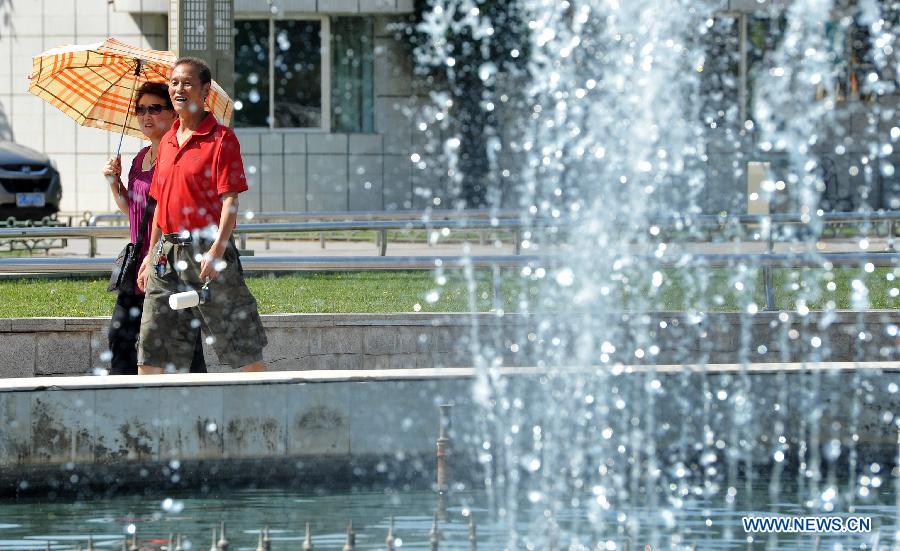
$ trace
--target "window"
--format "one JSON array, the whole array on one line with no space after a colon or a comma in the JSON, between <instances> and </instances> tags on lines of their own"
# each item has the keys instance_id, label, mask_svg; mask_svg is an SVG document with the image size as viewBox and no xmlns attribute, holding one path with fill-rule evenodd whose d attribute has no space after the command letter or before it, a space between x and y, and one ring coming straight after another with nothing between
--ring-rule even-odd
<instances>
[{"instance_id":1,"label":"window","mask_svg":"<svg viewBox=\"0 0 900 551\"><path fill-rule=\"evenodd\" d=\"M235 126L268 126L269 108L269 38L268 21L236 21L235 52Z\"/></svg>"},{"instance_id":2,"label":"window","mask_svg":"<svg viewBox=\"0 0 900 551\"><path fill-rule=\"evenodd\" d=\"M373 20L368 17L337 17L332 19L332 93L332 130L340 132L373 133L374 129L373 105L374 101L374 89Z\"/></svg>"},{"instance_id":3,"label":"window","mask_svg":"<svg viewBox=\"0 0 900 551\"><path fill-rule=\"evenodd\" d=\"M336 17L307 19L248 19L235 21L235 127L293 128L345 132L374 132L373 25L370 17Z\"/></svg>"},{"instance_id":4,"label":"window","mask_svg":"<svg viewBox=\"0 0 900 551\"><path fill-rule=\"evenodd\" d=\"M703 60L697 67L700 81L701 117L705 125L711 128L727 127L743 123L739 119L739 69L740 65L739 22L735 17L720 15L711 20L705 33L699 38L704 50Z\"/></svg>"},{"instance_id":5,"label":"window","mask_svg":"<svg viewBox=\"0 0 900 551\"><path fill-rule=\"evenodd\" d=\"M262 20L235 20L235 127L297 128L328 130L327 105L329 89L326 85L328 59L322 46L323 38L328 36L328 19Z\"/></svg>"},{"instance_id":6,"label":"window","mask_svg":"<svg viewBox=\"0 0 900 551\"><path fill-rule=\"evenodd\" d=\"M310 128L322 127L323 117L322 70L321 21L292 20L275 22L274 67L274 115L276 127L291 127Z\"/></svg>"}]
</instances>

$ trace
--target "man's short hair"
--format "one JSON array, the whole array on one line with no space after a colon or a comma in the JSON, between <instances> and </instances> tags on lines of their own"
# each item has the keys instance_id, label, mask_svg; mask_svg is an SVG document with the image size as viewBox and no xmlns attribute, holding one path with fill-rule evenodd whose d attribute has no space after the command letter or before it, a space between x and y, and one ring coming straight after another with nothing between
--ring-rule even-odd
<instances>
[{"instance_id":1,"label":"man's short hair","mask_svg":"<svg viewBox=\"0 0 900 551\"><path fill-rule=\"evenodd\" d=\"M206 84L212 81L210 66L202 59L195 57L185 56L187 57L182 57L176 60L174 67L185 64L190 65L197 73L201 81L201 84Z\"/></svg>"}]
</instances>

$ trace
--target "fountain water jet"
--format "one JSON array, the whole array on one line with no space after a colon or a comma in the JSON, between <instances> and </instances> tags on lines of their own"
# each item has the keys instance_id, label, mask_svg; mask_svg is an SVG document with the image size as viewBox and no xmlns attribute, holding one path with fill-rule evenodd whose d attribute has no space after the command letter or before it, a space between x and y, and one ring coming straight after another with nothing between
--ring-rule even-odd
<instances>
[{"instance_id":1,"label":"fountain water jet","mask_svg":"<svg viewBox=\"0 0 900 551\"><path fill-rule=\"evenodd\" d=\"M449 94L435 93L436 104L422 113L423 120L441 127L443 146L429 148L456 186L462 184L460 144L465 144L467 118L452 120L454 100L466 83L460 60L487 65L502 44L501 55L527 58L527 72L485 70L477 89L486 117L506 118L506 127L482 142L490 158L489 174L515 174L519 182L514 197L530 225L521 246L532 252L555 252L543 266L522 270L522 278L539 286L537 296L522 295L522 305L537 322L517 343L531 343L536 365L547 370L541 382L504 379L494 370L508 353L473 323L470 338L481 373L472 393L487 413L481 455L497 516L508 526L508 548L587 547L604 541L613 546L642 539L654 547L686 545L696 517L690 509L715 506L737 515L737 504L753 500L755 473L766 474L769 503L779 503L786 480L797 488L797 508L810 514L853 509L859 465L856 443L860 409L872 406L865 385L883 385L884 377L852 373L851 426L823 425L822 418L834 419L845 392L831 383L839 374L810 368L799 392L788 387L786 374L777 371L774 383L750 375L748 367L764 347L751 350L758 267L743 263L729 274L742 317L740 371L710 378L704 370L716 347L685 352L684 363L700 365L700 373L661 378L653 365L657 338L664 329L653 314L665 300L663 289L671 274L639 259L638 255L683 255L684 265L691 265L690 251L666 240L653 220L675 216L688 221L681 231L696 238L699 230L690 217L702 212L711 194L727 192L716 177L741 181L745 163L757 157L776 167L778 181L765 181L761 195L771 207L799 212L806 220L791 240L797 247L815 252L822 229L819 207L825 186L819 143L836 128L840 70L834 52L857 15L870 27L882 71L897 57L883 46L894 41L888 4L871 0L848 6L828 0L801 0L759 8L771 31L771 48L748 73L748 13L733 16L724 2L521 0L499 18L494 8L472 0L433 1L419 28L425 38L418 52L424 67L448 66ZM772 329L783 362L792 346L805 346L804 361L824 359L832 343L820 337L828 322L812 325L808 305L823 300L818 285L812 284ZM705 338L711 329L705 313L723 297L709 297L716 275L701 267L682 278L689 308L678 331ZM731 16L739 50L722 49L721 20ZM727 173L711 170L711 158L730 149L733 158ZM738 523L726 524L722 531L727 539L742 537ZM866 89L877 96L894 92L895 84L882 84ZM802 333L787 327L794 316L804 320ZM702 395L702 409L692 410L689 394ZM631 374L625 366L636 363L649 366ZM729 69L741 65L740 87ZM728 241L737 228L726 228L719 241ZM514 31L526 28L521 44ZM787 424L797 429L788 440Z\"/></svg>"}]
</instances>

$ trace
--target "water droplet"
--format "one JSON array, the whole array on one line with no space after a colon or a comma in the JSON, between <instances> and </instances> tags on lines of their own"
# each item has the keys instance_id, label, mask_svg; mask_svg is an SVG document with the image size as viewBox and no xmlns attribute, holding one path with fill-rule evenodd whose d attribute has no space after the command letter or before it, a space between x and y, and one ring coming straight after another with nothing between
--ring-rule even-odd
<instances>
[{"instance_id":1,"label":"water droplet","mask_svg":"<svg viewBox=\"0 0 900 551\"><path fill-rule=\"evenodd\" d=\"M572 285L574 281L574 275L573 271L569 268L564 268L556 273L556 281L560 286L564 287L568 287Z\"/></svg>"}]
</instances>

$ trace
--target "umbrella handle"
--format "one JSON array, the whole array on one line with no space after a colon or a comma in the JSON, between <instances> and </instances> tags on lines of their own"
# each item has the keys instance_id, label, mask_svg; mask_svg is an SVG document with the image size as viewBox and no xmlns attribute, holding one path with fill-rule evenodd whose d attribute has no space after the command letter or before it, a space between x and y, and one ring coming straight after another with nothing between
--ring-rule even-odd
<instances>
[{"instance_id":1,"label":"umbrella handle","mask_svg":"<svg viewBox=\"0 0 900 551\"><path fill-rule=\"evenodd\" d=\"M131 113L130 109L133 101L137 78L134 78L133 83L132 92L129 99L129 103L122 129L116 155L118 157L120 154L125 132L127 125L128 119ZM135 77L139 77L142 67L142 60L138 58L134 73Z\"/></svg>"}]
</instances>

